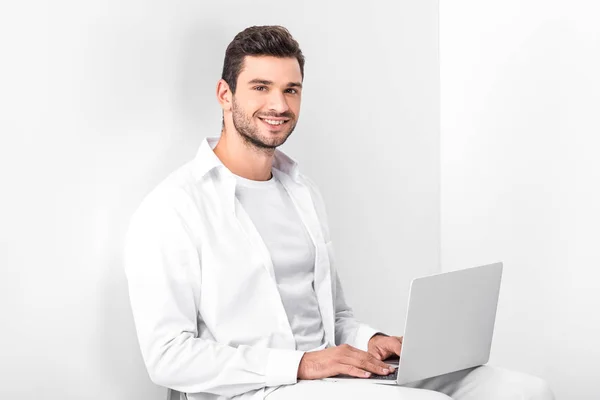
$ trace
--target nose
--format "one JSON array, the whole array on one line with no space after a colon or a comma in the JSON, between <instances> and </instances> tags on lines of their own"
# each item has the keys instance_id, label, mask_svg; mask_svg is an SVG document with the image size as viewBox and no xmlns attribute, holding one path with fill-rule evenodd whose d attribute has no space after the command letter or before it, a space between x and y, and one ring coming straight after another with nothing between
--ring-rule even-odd
<instances>
[{"instance_id":1,"label":"nose","mask_svg":"<svg viewBox=\"0 0 600 400\"><path fill-rule=\"evenodd\" d=\"M276 112L280 114L289 111L289 106L285 97L283 93L276 91L272 91L269 97L267 106L270 111Z\"/></svg>"}]
</instances>

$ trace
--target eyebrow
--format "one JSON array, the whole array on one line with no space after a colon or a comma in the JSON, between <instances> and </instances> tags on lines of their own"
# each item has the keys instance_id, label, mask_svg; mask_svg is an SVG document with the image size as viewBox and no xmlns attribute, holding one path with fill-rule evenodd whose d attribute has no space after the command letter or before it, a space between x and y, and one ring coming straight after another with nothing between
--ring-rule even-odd
<instances>
[{"instance_id":1,"label":"eyebrow","mask_svg":"<svg viewBox=\"0 0 600 400\"><path fill-rule=\"evenodd\" d=\"M258 79L253 79L247 83L250 84L256 84L269 85L273 85L273 82L268 80L260 79L256 78ZM286 87L297 87L302 88L302 84L299 82L289 82Z\"/></svg>"}]
</instances>

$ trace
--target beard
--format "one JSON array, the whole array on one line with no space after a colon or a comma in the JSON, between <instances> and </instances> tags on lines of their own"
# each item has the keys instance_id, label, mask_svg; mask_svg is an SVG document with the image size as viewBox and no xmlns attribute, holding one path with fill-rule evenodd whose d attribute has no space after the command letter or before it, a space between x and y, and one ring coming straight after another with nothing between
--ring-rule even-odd
<instances>
[{"instance_id":1,"label":"beard","mask_svg":"<svg viewBox=\"0 0 600 400\"><path fill-rule=\"evenodd\" d=\"M273 150L286 142L287 138L291 135L295 128L296 124L296 116L290 111L279 114L273 113L261 114L261 117L282 117L289 118L287 129L277 134L271 134L265 131L264 127L259 127L258 122L251 116L246 114L243 109L239 106L234 97L232 101L232 114L233 124L238 133L246 143L260 150Z\"/></svg>"}]
</instances>

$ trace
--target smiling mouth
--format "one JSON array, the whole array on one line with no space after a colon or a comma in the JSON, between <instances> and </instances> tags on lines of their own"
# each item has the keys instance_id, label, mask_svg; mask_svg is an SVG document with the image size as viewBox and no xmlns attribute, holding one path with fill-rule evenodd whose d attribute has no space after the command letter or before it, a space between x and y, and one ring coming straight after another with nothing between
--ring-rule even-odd
<instances>
[{"instance_id":1,"label":"smiling mouth","mask_svg":"<svg viewBox=\"0 0 600 400\"><path fill-rule=\"evenodd\" d=\"M258 117L260 120L271 126L275 127L283 125L289 122L289 119L276 119L264 118Z\"/></svg>"}]
</instances>

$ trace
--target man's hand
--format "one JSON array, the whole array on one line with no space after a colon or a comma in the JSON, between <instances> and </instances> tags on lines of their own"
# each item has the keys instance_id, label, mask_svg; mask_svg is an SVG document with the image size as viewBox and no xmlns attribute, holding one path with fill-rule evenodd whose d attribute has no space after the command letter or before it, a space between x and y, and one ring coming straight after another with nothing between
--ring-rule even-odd
<instances>
[{"instance_id":1,"label":"man's hand","mask_svg":"<svg viewBox=\"0 0 600 400\"><path fill-rule=\"evenodd\" d=\"M391 336L376 334L368 341L368 353L370 354L378 360L384 360L391 356L395 355L400 356L402 345L403 337L395 336Z\"/></svg>"},{"instance_id":2,"label":"man's hand","mask_svg":"<svg viewBox=\"0 0 600 400\"><path fill-rule=\"evenodd\" d=\"M326 378L340 374L349 375L355 377L365 378L369 376L373 373L379 375L387 375L395 370L387 364L377 359L369 353L358 349L347 344L342 345L325 349L320 351L306 352L303 356L300 363L298 371L298 379L310 380Z\"/></svg>"}]
</instances>

